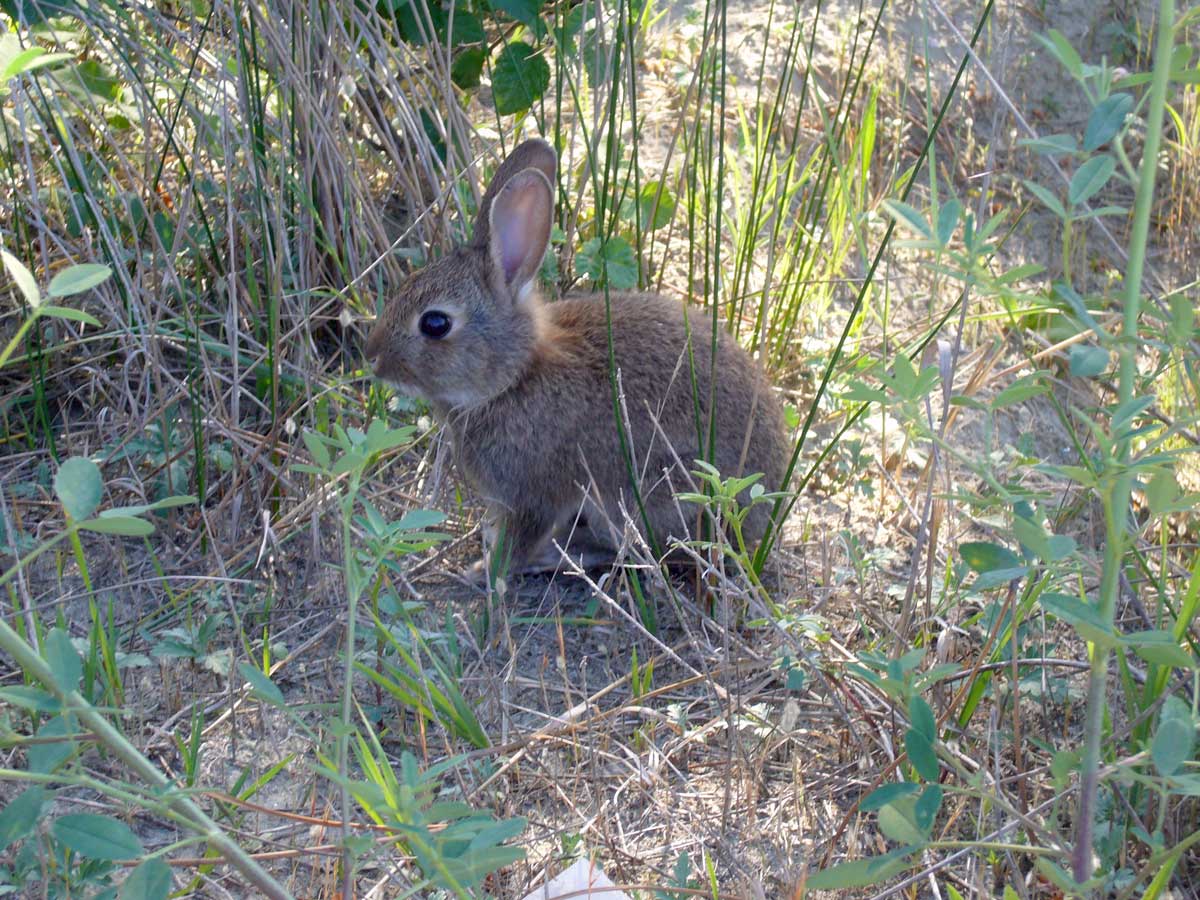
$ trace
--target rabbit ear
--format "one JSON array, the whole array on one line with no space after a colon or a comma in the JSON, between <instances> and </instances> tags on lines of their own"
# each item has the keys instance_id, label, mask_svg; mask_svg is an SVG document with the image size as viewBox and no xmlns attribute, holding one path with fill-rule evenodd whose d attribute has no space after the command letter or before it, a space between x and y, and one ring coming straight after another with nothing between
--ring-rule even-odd
<instances>
[{"instance_id":1,"label":"rabbit ear","mask_svg":"<svg viewBox=\"0 0 1200 900\"><path fill-rule=\"evenodd\" d=\"M552 187L555 183L557 162L556 153L549 143L540 139L530 139L517 146L498 168L481 201L472 242L474 246L485 248L489 245L490 222L492 205L502 189L516 174L531 168L541 172Z\"/></svg>"},{"instance_id":2,"label":"rabbit ear","mask_svg":"<svg viewBox=\"0 0 1200 900\"><path fill-rule=\"evenodd\" d=\"M500 281L516 296L539 269L550 238L553 209L553 196L550 184L543 173L534 167L513 175L495 197L490 209L488 250L493 267Z\"/></svg>"}]
</instances>

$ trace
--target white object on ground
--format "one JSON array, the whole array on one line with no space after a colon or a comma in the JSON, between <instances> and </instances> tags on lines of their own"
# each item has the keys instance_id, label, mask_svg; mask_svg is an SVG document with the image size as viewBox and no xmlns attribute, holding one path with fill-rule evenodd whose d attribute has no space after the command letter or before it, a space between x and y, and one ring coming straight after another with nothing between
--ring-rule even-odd
<instances>
[{"instance_id":1,"label":"white object on ground","mask_svg":"<svg viewBox=\"0 0 1200 900\"><path fill-rule=\"evenodd\" d=\"M547 883L527 895L523 900L552 900L568 896L582 900L630 900L627 894L617 889L613 882L608 879L596 864L586 859L579 859L574 864Z\"/></svg>"}]
</instances>

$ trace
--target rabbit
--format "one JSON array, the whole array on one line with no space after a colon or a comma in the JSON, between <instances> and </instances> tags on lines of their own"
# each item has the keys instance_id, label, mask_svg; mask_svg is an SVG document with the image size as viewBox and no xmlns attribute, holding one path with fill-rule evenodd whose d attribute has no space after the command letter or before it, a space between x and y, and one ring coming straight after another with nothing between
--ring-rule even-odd
<instances>
[{"instance_id":1,"label":"rabbit","mask_svg":"<svg viewBox=\"0 0 1200 900\"><path fill-rule=\"evenodd\" d=\"M557 155L549 143L533 138L517 146L498 169L481 201L472 241L410 275L377 318L366 340L365 357L375 375L406 395L425 400L450 433L459 472L487 504L484 561L500 547L509 573L553 570L562 558L552 542L571 538L570 552L587 567L610 561L618 549L610 525L625 521L625 509L644 531L614 417L604 296L579 295L544 304L534 284L551 236ZM716 400L715 463L723 477L761 472L766 490L781 490L789 452L781 407L758 364L722 329L716 354L717 384L712 392L710 330L699 324L689 363L688 333L682 304L652 293L610 293L612 341L631 453L648 521L657 540L697 538L698 511L673 495L694 485L688 473L708 439L710 398ZM770 503L753 507L742 530L748 542L762 538L770 518ZM473 574L487 573L480 560Z\"/></svg>"}]
</instances>

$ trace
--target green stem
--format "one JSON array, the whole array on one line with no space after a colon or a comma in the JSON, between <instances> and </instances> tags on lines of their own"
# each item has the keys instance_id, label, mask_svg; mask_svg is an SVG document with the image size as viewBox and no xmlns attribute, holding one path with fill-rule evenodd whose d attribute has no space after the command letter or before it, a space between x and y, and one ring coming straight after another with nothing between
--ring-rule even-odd
<instances>
[{"instance_id":1,"label":"green stem","mask_svg":"<svg viewBox=\"0 0 1200 900\"><path fill-rule=\"evenodd\" d=\"M273 900L291 900L291 894L280 885L214 821L188 797L180 793L161 771L148 759L114 726L76 691L62 689L46 661L4 621L0 618L0 649L9 655L25 672L38 680L78 717L80 722L119 759L148 784L161 792L167 807L183 819L257 889L258 893Z\"/></svg>"},{"instance_id":2,"label":"green stem","mask_svg":"<svg viewBox=\"0 0 1200 900\"><path fill-rule=\"evenodd\" d=\"M1134 352L1137 344L1142 280L1163 124L1167 84L1169 80L1175 10L1174 0L1160 0L1156 43L1146 135L1135 198L1127 271L1124 284L1122 340L1119 349L1118 404L1125 404L1134 397L1136 373ZM1076 883L1089 882L1094 870L1092 846L1093 842L1106 695L1109 646L1093 645L1088 693L1077 831L1072 863ZM1110 466L1113 476L1103 500L1107 538L1104 555L1099 608L1100 618L1112 628L1129 526L1128 513L1134 473L1130 469L1131 439L1124 435L1117 440Z\"/></svg>"}]
</instances>

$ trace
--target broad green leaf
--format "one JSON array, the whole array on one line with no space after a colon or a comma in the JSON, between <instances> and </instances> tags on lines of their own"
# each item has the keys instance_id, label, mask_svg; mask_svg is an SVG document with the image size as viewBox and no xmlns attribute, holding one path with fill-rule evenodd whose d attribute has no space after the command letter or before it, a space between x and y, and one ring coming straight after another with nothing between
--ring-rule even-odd
<instances>
[{"instance_id":1,"label":"broad green leaf","mask_svg":"<svg viewBox=\"0 0 1200 900\"><path fill-rule=\"evenodd\" d=\"M870 886L889 879L908 866L910 857L922 848L918 847L901 847L885 855L842 863L815 873L808 877L806 887L811 890L837 890Z\"/></svg>"},{"instance_id":2,"label":"broad green leaf","mask_svg":"<svg viewBox=\"0 0 1200 900\"><path fill-rule=\"evenodd\" d=\"M1083 74L1083 65L1079 54L1063 34L1055 29L1050 29L1045 36L1035 34L1035 38L1047 48L1063 66L1072 77L1079 81Z\"/></svg>"},{"instance_id":3,"label":"broad green leaf","mask_svg":"<svg viewBox=\"0 0 1200 900\"><path fill-rule=\"evenodd\" d=\"M32 833L41 815L46 798L46 789L39 785L35 785L28 788L8 803L0 812L0 853L8 847Z\"/></svg>"},{"instance_id":4,"label":"broad green leaf","mask_svg":"<svg viewBox=\"0 0 1200 900\"><path fill-rule=\"evenodd\" d=\"M889 839L901 845L919 844L927 840L927 836L916 824L913 817L914 800L910 798L903 798L881 808L878 813L878 822L881 832Z\"/></svg>"},{"instance_id":5,"label":"broad green leaf","mask_svg":"<svg viewBox=\"0 0 1200 900\"><path fill-rule=\"evenodd\" d=\"M107 280L112 274L110 267L102 264L86 263L71 266L57 273L50 282L47 293L49 297L61 298L78 294L93 288Z\"/></svg>"},{"instance_id":6,"label":"broad green leaf","mask_svg":"<svg viewBox=\"0 0 1200 900\"><path fill-rule=\"evenodd\" d=\"M172 874L170 866L159 857L153 857L144 861L134 869L122 884L118 894L119 900L167 900L172 890Z\"/></svg>"},{"instance_id":7,"label":"broad green leaf","mask_svg":"<svg viewBox=\"0 0 1200 900\"><path fill-rule=\"evenodd\" d=\"M1018 142L1019 146L1026 147L1042 154L1049 155L1059 155L1077 152L1077 142L1074 136L1067 134L1056 134L1038 137L1034 139L1024 139Z\"/></svg>"},{"instance_id":8,"label":"broad green leaf","mask_svg":"<svg viewBox=\"0 0 1200 900\"><path fill-rule=\"evenodd\" d=\"M1148 630L1127 635L1123 638L1122 643L1129 647L1140 657L1146 661L1154 664L1185 669L1198 669L1197 660L1186 650L1182 647L1171 631L1162 630Z\"/></svg>"},{"instance_id":9,"label":"broad green leaf","mask_svg":"<svg viewBox=\"0 0 1200 900\"><path fill-rule=\"evenodd\" d=\"M643 185L636 204L629 202L623 207L623 218L629 221L634 221L636 211L641 227L646 232L660 229L670 224L676 209L676 199L672 192L659 180L652 180Z\"/></svg>"},{"instance_id":10,"label":"broad green leaf","mask_svg":"<svg viewBox=\"0 0 1200 900\"><path fill-rule=\"evenodd\" d=\"M936 719L932 710L928 703L922 697L912 697L909 706L909 714L913 729L919 732L931 742L935 741L937 737L937 730Z\"/></svg>"},{"instance_id":11,"label":"broad green leaf","mask_svg":"<svg viewBox=\"0 0 1200 900\"><path fill-rule=\"evenodd\" d=\"M1084 344L1077 344L1070 347L1069 354L1069 368L1072 376L1083 378L1092 378L1100 375L1107 370L1109 362L1109 351L1102 347Z\"/></svg>"},{"instance_id":12,"label":"broad green leaf","mask_svg":"<svg viewBox=\"0 0 1200 900\"><path fill-rule=\"evenodd\" d=\"M937 783L940 772L940 768L932 741L924 735L914 729L910 728L905 735L905 747L910 760L920 776L927 782Z\"/></svg>"},{"instance_id":13,"label":"broad green leaf","mask_svg":"<svg viewBox=\"0 0 1200 900\"><path fill-rule=\"evenodd\" d=\"M76 520L84 520L94 512L101 500L103 489L103 483L99 467L91 460L85 457L72 457L63 462L55 476L54 483L55 492L69 516Z\"/></svg>"},{"instance_id":14,"label":"broad green leaf","mask_svg":"<svg viewBox=\"0 0 1200 900\"><path fill-rule=\"evenodd\" d=\"M922 213L910 205L901 201L887 198L883 203L885 209L900 223L906 226L910 230L924 238L930 239L934 236L931 226Z\"/></svg>"},{"instance_id":15,"label":"broad green leaf","mask_svg":"<svg viewBox=\"0 0 1200 900\"><path fill-rule=\"evenodd\" d=\"M410 511L402 516L395 526L397 530L412 531L423 530L440 524L446 520L445 514L436 510L419 509Z\"/></svg>"},{"instance_id":16,"label":"broad green leaf","mask_svg":"<svg viewBox=\"0 0 1200 900\"><path fill-rule=\"evenodd\" d=\"M15 56L8 60L0 74L0 89L7 82L16 76L41 69L74 58L71 53L50 53L40 46L31 46L21 51ZM6 55L0 52L0 58Z\"/></svg>"},{"instance_id":17,"label":"broad green leaf","mask_svg":"<svg viewBox=\"0 0 1200 900\"><path fill-rule=\"evenodd\" d=\"M581 274L597 282L603 282L606 267L609 286L615 290L629 290L637 285L637 261L633 249L625 239L619 236L615 236L607 241L597 237L589 240L585 243L576 258L576 267Z\"/></svg>"},{"instance_id":18,"label":"broad green leaf","mask_svg":"<svg viewBox=\"0 0 1200 900\"><path fill-rule=\"evenodd\" d=\"M1171 316L1170 323L1167 330L1168 338L1173 347L1181 347L1192 338L1195 327L1195 313L1191 298L1183 293L1178 293L1171 296L1169 303Z\"/></svg>"},{"instance_id":19,"label":"broad green leaf","mask_svg":"<svg viewBox=\"0 0 1200 900\"><path fill-rule=\"evenodd\" d=\"M315 463L322 468L328 468L331 460L328 448L321 435L313 431L305 430L302 435L303 441Z\"/></svg>"},{"instance_id":20,"label":"broad green leaf","mask_svg":"<svg viewBox=\"0 0 1200 900\"><path fill-rule=\"evenodd\" d=\"M99 513L99 518L112 518L130 516L140 516L147 512L168 509L196 503L198 499L193 495L172 495L149 504L138 504L105 509Z\"/></svg>"},{"instance_id":21,"label":"broad green leaf","mask_svg":"<svg viewBox=\"0 0 1200 900\"><path fill-rule=\"evenodd\" d=\"M253 692L262 699L280 708L286 705L284 697L281 691L262 670L247 662L241 662L238 666L238 671L249 683Z\"/></svg>"},{"instance_id":22,"label":"broad green leaf","mask_svg":"<svg viewBox=\"0 0 1200 900\"><path fill-rule=\"evenodd\" d=\"M527 26L535 29L541 26L539 15L546 0L490 0L492 8L502 11L517 21Z\"/></svg>"},{"instance_id":23,"label":"broad green leaf","mask_svg":"<svg viewBox=\"0 0 1200 900\"><path fill-rule=\"evenodd\" d=\"M963 208L961 202L956 198L951 198L950 200L942 204L938 212L937 225L937 242L944 247L949 243L958 224Z\"/></svg>"},{"instance_id":24,"label":"broad green leaf","mask_svg":"<svg viewBox=\"0 0 1200 900\"><path fill-rule=\"evenodd\" d=\"M458 87L465 90L477 88L480 84L483 68L488 56L488 51L482 47L470 47L457 53L451 66L450 74L452 82Z\"/></svg>"},{"instance_id":25,"label":"broad green leaf","mask_svg":"<svg viewBox=\"0 0 1200 900\"><path fill-rule=\"evenodd\" d=\"M29 306L35 309L40 305L42 298L35 279L29 269L19 260L6 250L0 249L0 256L3 260L6 268L24 297Z\"/></svg>"},{"instance_id":26,"label":"broad green leaf","mask_svg":"<svg viewBox=\"0 0 1200 900\"><path fill-rule=\"evenodd\" d=\"M1012 551L990 542L967 542L960 545L959 552L963 559L972 570L978 573L1019 568L1021 564L1020 560Z\"/></svg>"},{"instance_id":27,"label":"broad green leaf","mask_svg":"<svg viewBox=\"0 0 1200 900\"><path fill-rule=\"evenodd\" d=\"M928 837L937 814L940 809L943 797L943 789L939 784L933 783L927 786L915 803L913 810L914 822L923 834Z\"/></svg>"},{"instance_id":28,"label":"broad green leaf","mask_svg":"<svg viewBox=\"0 0 1200 900\"><path fill-rule=\"evenodd\" d=\"M105 860L124 860L137 858L144 854L144 849L140 841L127 825L111 817L85 813L61 816L52 823L51 830L54 836L66 846L88 859Z\"/></svg>"},{"instance_id":29,"label":"broad green leaf","mask_svg":"<svg viewBox=\"0 0 1200 900\"><path fill-rule=\"evenodd\" d=\"M79 527L85 530L105 534L138 537L148 536L154 533L154 525L149 521L133 516L112 515L99 517L85 520L79 523Z\"/></svg>"},{"instance_id":30,"label":"broad green leaf","mask_svg":"<svg viewBox=\"0 0 1200 900\"><path fill-rule=\"evenodd\" d=\"M1188 703L1173 695L1166 700L1160 713L1159 720L1151 745L1151 757L1156 769L1164 776L1172 775L1182 767L1183 763L1191 759L1195 741L1195 726Z\"/></svg>"},{"instance_id":31,"label":"broad green leaf","mask_svg":"<svg viewBox=\"0 0 1200 900\"><path fill-rule=\"evenodd\" d=\"M61 703L55 696L42 689L27 685L17 685L0 688L0 699L14 706L24 709L41 712L55 712L61 708Z\"/></svg>"},{"instance_id":32,"label":"broad green leaf","mask_svg":"<svg viewBox=\"0 0 1200 900\"><path fill-rule=\"evenodd\" d=\"M1091 314L1085 301L1066 280L1057 280L1052 286L1051 297L1063 304L1085 325L1102 338L1107 337L1107 333Z\"/></svg>"},{"instance_id":33,"label":"broad green leaf","mask_svg":"<svg viewBox=\"0 0 1200 900\"><path fill-rule=\"evenodd\" d=\"M79 655L65 631L57 627L47 634L43 644L43 654L55 677L58 688L64 692L74 691L78 688L83 674L83 666Z\"/></svg>"},{"instance_id":34,"label":"broad green leaf","mask_svg":"<svg viewBox=\"0 0 1200 900\"><path fill-rule=\"evenodd\" d=\"M1093 151L1112 140L1119 132L1123 126L1126 118L1133 106L1133 97L1125 93L1117 93L1106 98L1094 108L1088 120L1082 146L1085 151Z\"/></svg>"},{"instance_id":35,"label":"broad green leaf","mask_svg":"<svg viewBox=\"0 0 1200 900\"><path fill-rule=\"evenodd\" d=\"M1145 491L1147 502L1153 515L1161 515L1170 509L1172 504L1179 495L1179 488L1173 469L1166 468L1157 471L1146 486Z\"/></svg>"},{"instance_id":36,"label":"broad green leaf","mask_svg":"<svg viewBox=\"0 0 1200 900\"><path fill-rule=\"evenodd\" d=\"M92 315L83 311L56 305L46 304L39 308L40 315L85 323L99 328L102 323Z\"/></svg>"},{"instance_id":37,"label":"broad green leaf","mask_svg":"<svg viewBox=\"0 0 1200 900\"><path fill-rule=\"evenodd\" d=\"M1086 202L1105 186L1115 171L1116 163L1112 156L1105 153L1091 158L1082 164L1072 177L1068 189L1068 204L1072 207L1080 205Z\"/></svg>"},{"instance_id":38,"label":"broad green leaf","mask_svg":"<svg viewBox=\"0 0 1200 900\"><path fill-rule=\"evenodd\" d=\"M860 802L859 809L864 812L869 812L880 808L902 797L913 795L920 790L919 784L912 782L895 782L893 783L885 784L873 791Z\"/></svg>"},{"instance_id":39,"label":"broad green leaf","mask_svg":"<svg viewBox=\"0 0 1200 900\"><path fill-rule=\"evenodd\" d=\"M450 23L451 33L449 37L450 46L455 47L467 44L475 44L485 42L486 36L482 24L478 16L460 9L455 9L452 23Z\"/></svg>"},{"instance_id":40,"label":"broad green leaf","mask_svg":"<svg viewBox=\"0 0 1200 900\"><path fill-rule=\"evenodd\" d=\"M1073 626L1083 638L1098 645L1112 647L1116 646L1117 640L1110 623L1104 621L1095 607L1072 596L1054 593L1044 593L1038 600L1046 612Z\"/></svg>"},{"instance_id":41,"label":"broad green leaf","mask_svg":"<svg viewBox=\"0 0 1200 900\"><path fill-rule=\"evenodd\" d=\"M1023 181L1026 188L1040 200L1044 205L1061 218L1066 218L1066 210L1059 198L1050 191L1038 183L1028 180Z\"/></svg>"},{"instance_id":42,"label":"broad green leaf","mask_svg":"<svg viewBox=\"0 0 1200 900\"><path fill-rule=\"evenodd\" d=\"M74 756L79 746L72 736L78 731L72 718L57 715L45 722L37 731L38 743L29 745L27 749L27 763L29 771L42 774L52 774Z\"/></svg>"},{"instance_id":43,"label":"broad green leaf","mask_svg":"<svg viewBox=\"0 0 1200 900\"><path fill-rule=\"evenodd\" d=\"M493 66L492 81L493 97L497 115L507 115L522 112L530 108L544 93L550 82L550 68L545 58L526 42L515 42L507 45L498 56Z\"/></svg>"}]
</instances>

